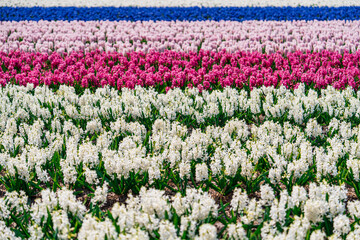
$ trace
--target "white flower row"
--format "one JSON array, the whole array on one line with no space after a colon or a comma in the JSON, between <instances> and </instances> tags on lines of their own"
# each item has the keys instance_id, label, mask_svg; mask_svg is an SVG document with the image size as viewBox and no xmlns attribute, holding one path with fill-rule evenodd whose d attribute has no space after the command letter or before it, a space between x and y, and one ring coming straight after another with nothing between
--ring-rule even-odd
<instances>
[{"instance_id":1,"label":"white flower row","mask_svg":"<svg viewBox=\"0 0 360 240\"><path fill-rule=\"evenodd\" d=\"M228 0L224 1L220 0L181 0L177 1L165 0L134 0L130 1L122 0L29 0L25 1L21 0L0 0L0 6L19 7L31 7L35 6L48 7L66 6L85 7L108 7L106 6L125 7L131 6L138 7L191 7L195 6L204 7L235 7L258 6L264 7L265 6L277 6L281 7L286 6L290 6L294 7L301 6L329 6L333 7L344 6L359 6L360 2L357 0L346 0L342 1L336 0L260 0Z\"/></svg>"},{"instance_id":2,"label":"white flower row","mask_svg":"<svg viewBox=\"0 0 360 240\"><path fill-rule=\"evenodd\" d=\"M41 192L41 197L29 204L28 197L22 192L6 192L5 197L0 198L0 238L5 239L17 239L13 231L4 224L11 213L16 216L29 213L31 220L21 227L29 229L30 239L44 239L44 226L50 221L56 234L59 239L67 239L71 236L80 239L132 239L148 239L156 237L160 239L178 239L185 234L186 238L193 239L218 239L217 229L214 225L206 223L206 219L214 219L220 215L220 207L209 193L194 189L188 188L184 197L179 193L173 196L166 195L165 191L142 188L138 196L129 195L125 203L120 204L116 202L110 209L111 217L100 218L93 216L91 210L75 198L72 191L65 188L56 192L46 189ZM341 238L352 239L360 233L360 223L355 223L353 232L349 223L360 217L359 199L348 201L347 190L344 186L329 185L325 182L318 184L311 183L307 191L304 187L295 186L289 194L287 190L282 190L279 197L275 197L275 192L268 184L262 185L260 192L260 199L251 198L240 188L236 188L230 202L230 209L238 218L236 223L232 223L225 227L225 235L231 239L248 239L243 224L262 223L261 234L262 239L305 239L310 232L311 228L318 226L326 219L333 225L333 239ZM73 229L69 216L77 217L83 224L77 233L71 233ZM323 239L326 235L324 229L312 231L310 239ZM298 209L291 224L286 226L286 222L289 218L286 212ZM176 214L177 221L174 221L173 214ZM264 220L267 211L269 218ZM279 225L284 231L279 231ZM159 235L155 235L155 230ZM109 193L105 192L105 196Z\"/></svg>"},{"instance_id":3,"label":"white flower row","mask_svg":"<svg viewBox=\"0 0 360 240\"><path fill-rule=\"evenodd\" d=\"M31 217L31 222L28 227L30 235L30 239L44 239L45 233L43 229L51 216L51 221L59 239L69 239L70 236L79 239L117 239L133 239L137 237L140 239L148 239L155 236L153 231L158 231L160 235L160 239L180 239L186 230L189 238L208 239L217 239L216 228L210 224L206 224L205 221L209 216L217 217L219 207L207 192L194 189L187 189L185 198L178 194L172 197L166 196L164 191L142 188L139 195L135 197L130 194L125 204L115 203L111 208L111 213L114 221L108 218L103 219L103 221L92 216L91 210L87 209L83 203L76 199L73 191L65 189L54 192L48 189L41 191L41 197L37 199L30 205L28 205L28 197L22 191L19 195L17 192L6 192L5 197L0 199L0 235L1 239L13 239L15 233L5 226L4 222L9 218L11 213L18 215L24 213L30 213ZM81 220L82 225L77 234L71 235L71 221L68 214ZM178 234L174 224L165 218L172 217L172 209L174 209L181 222L179 234ZM196 228L200 226L200 236L196 234ZM106 199L108 192L103 193ZM118 230L114 227L117 226Z\"/></svg>"},{"instance_id":4,"label":"white flower row","mask_svg":"<svg viewBox=\"0 0 360 240\"><path fill-rule=\"evenodd\" d=\"M293 120L298 124L304 123L315 113L319 111L332 117L344 120L355 117L360 119L360 94L349 87L342 91L337 90L331 86L318 92L312 89L305 93L305 84L300 84L298 88L293 91L286 89L283 85L279 88L268 87L254 88L248 96L248 91L228 87L223 90L205 91L200 94L197 88L189 88L184 91L178 88L172 89L166 94L160 93L151 88L147 89L137 86L133 90L124 88L119 95L119 91L113 88L100 88L93 94L87 88L82 96L76 94L74 88L62 85L55 94L48 87L37 87L31 95L32 85L28 83L28 87L18 87L10 84L0 90L0 113L0 129L4 130L10 117L25 121L30 119L30 112L43 120L51 120L55 128L65 119L65 115L73 119L90 121L85 131L90 133L101 128L98 118L99 114L107 120L111 117L118 118L129 116L136 120L153 117L174 121L179 115L190 118L199 124L223 114L227 117L233 117L236 113L249 111L252 115L264 114L265 119L282 118ZM60 106L51 115L45 104Z\"/></svg>"},{"instance_id":5,"label":"white flower row","mask_svg":"<svg viewBox=\"0 0 360 240\"><path fill-rule=\"evenodd\" d=\"M358 184L360 177L360 95L351 88L339 91L331 87L317 91L307 88L302 84L295 90L267 88L256 88L250 92L228 88L200 94L197 89L174 89L163 95L151 89L140 88L117 90L108 87L98 89L93 94L88 89L81 95L76 94L74 87L62 86L55 92L47 87L34 88L30 83L26 87L10 85L0 89L0 164L4 186L9 181L22 181L30 187L35 184L50 185L57 181L51 177L52 165L59 165L56 174L63 177L60 183L62 189L55 192L48 189L41 191L41 197L30 204L28 197L25 193L8 192L0 201L0 238L17 239L9 224L10 219L28 213L30 217L26 227L32 239L44 239L49 221L58 238L99 239L117 239L180 238L185 235L192 239L218 239L218 229L208 222L222 214L220 207L208 193L185 186L184 197L179 192L174 196L167 196L164 191L142 188L139 196L129 195L125 204L115 204L110 208L111 216L95 217L90 209L74 195L77 190L71 190L83 177L85 184L95 188L88 203L104 207L109 192L114 192L119 181L130 179L133 174L148 175L147 185L167 180L165 176L167 171L186 182L190 180L196 187L210 182L221 190L218 180L227 179L226 188L233 188L230 206L238 218L236 223L229 223L224 234L229 238L246 239L245 225L264 223L260 233L263 239L289 239L293 238L304 239L309 233L312 239L324 239L325 229L313 231L314 227L322 225L325 218L333 225L332 238L352 239L360 233L359 221L360 215L359 200L347 201L348 190L342 185L332 185L321 181L340 178L342 182L352 176L351 182ZM237 185L231 185L231 179L246 179L245 184L257 180L260 174L266 174L267 183L262 183L260 187L261 199L253 198ZM313 181L322 183L307 183L308 188L295 185L307 176L313 176ZM83 223L75 236L73 222L75 218ZM288 189L280 190L283 182L296 183ZM290 225L287 214L288 210L296 212ZM176 220L171 220L176 211ZM279 224L283 231L278 230Z\"/></svg>"},{"instance_id":6,"label":"white flower row","mask_svg":"<svg viewBox=\"0 0 360 240\"><path fill-rule=\"evenodd\" d=\"M166 161L175 172L179 172L181 178L190 177L191 162L200 159L201 163L196 165L196 180L200 182L209 179L209 169L213 176L222 175L234 177L241 168L240 174L250 179L255 178L254 170L259 161L264 157L270 160L269 178L274 184L293 174L297 180L314 165L316 166L316 177L320 179L328 175L337 176L339 172L337 166L339 159L348 154L347 167L353 171L355 180L359 180L360 128L347 122L352 117L359 118L360 100L350 88L341 92L330 87L321 91L321 98L313 89L304 94L304 84L293 92L284 88L277 89L267 88L254 89L248 98L246 91L227 88L223 91L203 92L201 96L196 90L173 90L165 94L160 94L150 89L137 88L133 90L124 90L120 97L117 91L106 88L97 90L95 94L91 94L88 90L81 96L76 95L73 88L61 86L59 91L55 94L46 87L39 87L31 94L31 86L23 87L9 85L1 90L1 102L0 143L4 150L1 154L0 163L11 177L17 174L22 180L29 181L34 171L41 182L49 182L49 176L44 166L54 155L65 147L66 158L59 160L66 184L74 184L77 178L77 166L82 166L88 184L99 184L95 169L102 161L108 174L128 178L131 172L149 173L150 182L161 177L162 166ZM263 112L264 122L258 126L246 124L244 120L234 119L226 122L224 127L208 125L205 130L195 128L189 133L188 127L175 121L181 115L199 123L210 122L222 117L220 110L228 117L238 116L240 112L251 112L253 122ZM326 130L312 116L319 113L328 114L331 119ZM158 118L152 124L146 126L138 122L144 119ZM328 147L315 145L318 139L323 139ZM117 137L122 138L115 149L111 147ZM210 147L214 149L214 153L211 157L206 150ZM128 123L125 119L128 115L136 121ZM152 114L154 108L158 111L158 116ZM292 125L288 120L294 121L300 125ZM286 122L276 123L285 117ZM93 135L98 136L93 140L89 140ZM145 142L148 133L150 138ZM209 165L202 162L210 161ZM277 97L277 103L272 102Z\"/></svg>"},{"instance_id":7,"label":"white flower row","mask_svg":"<svg viewBox=\"0 0 360 240\"><path fill-rule=\"evenodd\" d=\"M118 149L112 150L108 149L112 142L112 138L118 136L119 132L113 131L106 132L101 128L96 143L92 143L81 133L82 129L72 125L70 130L65 126L62 131L72 133L65 134L66 158L60 160L61 169L64 176L64 184L74 184L78 176L76 169L82 165L86 182L90 184L99 184L98 176L94 170L102 161L107 173L111 175L116 174L119 179L123 177L128 178L131 172L140 173L149 172L150 183L155 179L160 179L163 164L168 163L174 172L178 172L181 178L190 178L191 162L199 159L203 162L195 165L195 179L199 182L208 180L210 170L213 177L223 175L233 177L241 170L240 174L249 179L256 178L255 169L257 164L263 157L269 159L269 178L274 184L293 174L296 181L314 165L317 167L316 177L320 179L329 175L335 177L340 173L336 166L340 159L348 153L347 167L353 171L355 180L359 181L359 159L360 145L358 141L360 132L359 127L351 128L349 124L334 119L330 124L331 128L330 132L340 132L327 139L328 146L325 153L323 146L313 146L311 139L315 135L313 131L318 131L318 135L325 136L319 124L311 120L306 126L305 132L301 131L299 127L293 127L285 121L284 127L271 121L267 121L259 127L252 126L251 131L244 121L233 120L228 122L223 128L210 126L203 132L194 129L191 134L187 134L187 128L176 123L172 124L162 120L155 121L149 143L152 147L152 152L147 152L140 138L145 135L134 135L126 136L119 144ZM31 128L38 129L39 134L33 131L33 135L16 136L21 143L17 146L16 140L9 139L9 134L7 128L1 141L7 152L1 154L1 164L10 176L17 176L28 182L33 172L37 174L38 179L42 182L49 182L49 177L44 165L52 159L54 152L62 149L64 137L59 132L53 133L46 131L43 135L44 128L39 128L39 124L35 123ZM35 147L32 143L24 144L24 139L38 137L39 141ZM20 154L14 158L10 156L14 148L20 148ZM215 152L212 157L207 152L208 147L213 147ZM49 141L50 145L46 147L42 147L44 141ZM121 119L122 125L126 126L125 120ZM124 133L126 128L121 128ZM101 160L98 153L102 155ZM205 164L209 160L209 165Z\"/></svg>"}]
</instances>

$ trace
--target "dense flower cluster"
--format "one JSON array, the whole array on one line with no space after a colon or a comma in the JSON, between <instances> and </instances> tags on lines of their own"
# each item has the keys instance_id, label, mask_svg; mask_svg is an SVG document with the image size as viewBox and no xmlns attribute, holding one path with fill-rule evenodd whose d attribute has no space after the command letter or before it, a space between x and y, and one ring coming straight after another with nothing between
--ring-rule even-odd
<instances>
[{"instance_id":1,"label":"dense flower cluster","mask_svg":"<svg viewBox=\"0 0 360 240\"><path fill-rule=\"evenodd\" d=\"M184 21L170 22L166 21L150 22L133 22L121 21L117 22L101 21L41 21L37 22L31 21L23 21L19 22L0 22L0 51L7 52L19 50L29 52L51 53L53 51L62 52L83 51L88 52L98 49L102 51L123 53L137 51L145 52L171 50L188 52L200 49L212 51L217 51L225 50L229 52L243 51L272 53L277 51L288 52L299 50L303 52L310 51L318 52L324 50L334 51L342 53L346 50L354 52L359 48L360 36L360 21L286 21L282 22L272 21L267 21L265 27L263 21L230 22L202 21Z\"/></svg>"},{"instance_id":2,"label":"dense flower cluster","mask_svg":"<svg viewBox=\"0 0 360 240\"><path fill-rule=\"evenodd\" d=\"M171 197L167 196L163 190L141 188L138 197L130 194L125 204L115 203L108 212L94 217L95 208L88 209L78 201L70 190L65 189L54 192L48 189L42 190L38 199L31 205L27 205L28 197L22 192L6 192L5 197L0 198L1 210L4 214L0 215L0 236L4 239L18 239L5 222L10 214L19 217L30 216L30 222L22 221L22 231L31 239L43 239L53 235L60 239L67 239L76 237L81 240L88 239L177 239L185 238L192 239L217 239L220 230L227 239L249 239L247 232L248 226L258 227L262 239L304 239L309 235L313 239L324 239L330 230L318 228L322 220L326 219L334 230L331 239L354 239L359 233L360 226L357 219L360 210L356 208L360 201L347 201L347 190L342 186L330 185L326 183L310 184L308 192L304 187L295 187L290 193L286 190L281 190L279 198L272 197L274 201L270 203L267 198L275 195L273 189L268 185L263 185L260 199L250 198L240 188L236 188L230 204L231 216L222 216L231 219L230 223L218 230L214 223L220 223L221 207L206 192L192 188L188 188L184 197L179 193ZM285 216L290 213L295 215L291 221ZM76 222L70 220L69 216L77 218ZM81 222L81 228L75 226ZM253 222L259 222L264 226L259 225ZM268 214L268 220L263 219Z\"/></svg>"},{"instance_id":3,"label":"dense flower cluster","mask_svg":"<svg viewBox=\"0 0 360 240\"><path fill-rule=\"evenodd\" d=\"M273 20L278 21L291 20L360 20L359 12L360 6L342 6L340 7L240 7L159 7L85 7L0 7L0 21L15 21L30 20L34 21L47 20L83 20L87 21L104 20L117 21L121 20L132 21L157 21L161 20L166 21L201 21L212 20L219 21L223 20L236 21L263 20Z\"/></svg>"},{"instance_id":4,"label":"dense flower cluster","mask_svg":"<svg viewBox=\"0 0 360 240\"><path fill-rule=\"evenodd\" d=\"M271 0L244 0L240 1L236 0L228 0L224 1L220 0L180 0L176 1L166 0L134 0L130 1L122 0L99 0L95 1L81 0L29 0L25 1L19 0L4 0L0 2L0 6L15 7L32 7L36 6L47 7L72 6L81 7L103 7L107 6L124 7L134 6L141 7L191 7L195 6L210 7L235 7L258 6L280 6L278 7L289 6L295 7L300 6L328 6L332 7L345 6L359 6L360 4L358 0L346 0L342 1L334 0L279 0L275 1Z\"/></svg>"},{"instance_id":5,"label":"dense flower cluster","mask_svg":"<svg viewBox=\"0 0 360 240\"><path fill-rule=\"evenodd\" d=\"M224 51L218 52L203 51L186 53L173 51L142 53L144 52L132 52L124 55L116 52L109 53L98 50L86 54L82 52L62 53L54 52L49 54L18 52L0 53L0 83L4 86L9 83L24 85L31 83L37 86L38 84L53 85L63 84L70 85L78 85L84 88L109 85L120 89L124 87L133 88L137 85L145 87L154 87L167 91L173 88L197 87L200 91L204 89L216 89L228 86L240 88L249 87L272 86L277 87L282 85L288 88L296 88L301 82L319 89L331 85L338 89L343 89L350 86L357 91L360 83L359 78L360 73L359 66L360 52L342 54L325 50L320 53L316 52L312 53L293 52L286 54L279 53L267 54L243 52L229 53Z\"/></svg>"},{"instance_id":6,"label":"dense flower cluster","mask_svg":"<svg viewBox=\"0 0 360 240\"><path fill-rule=\"evenodd\" d=\"M0 90L0 138L2 174L0 178L7 191L0 205L4 236L14 236L13 228L23 226L17 235L34 239L50 238L54 234L61 239L72 237L88 239L92 236L130 239L136 236L140 238L180 238L215 239L220 237L235 238L247 238L257 230L265 240L274 237L290 238L294 235L303 240L307 235L340 237L357 235L360 228L358 200L349 200L349 187L359 198L360 138L360 95L349 88L341 92L331 87L321 90L306 90L303 83L294 91L281 87L277 89L269 87L256 88L249 92L232 88L201 93L196 89L181 90L177 88L162 94L150 89L138 87L120 92L113 88L98 88L94 94L87 89L83 94L76 94L74 88L63 85L55 92L46 86L34 88L32 84L25 86L8 85ZM108 203L108 195L128 196L125 205ZM224 199L231 196L225 206L209 193L214 192ZM26 200L40 194L41 198L32 203ZM21 219L21 223L9 218L9 213ZM164 193L164 189L173 192L174 197ZM88 193L75 191L80 188L87 189ZM100 206L107 206L108 212L101 211ZM253 195L260 194L260 199Z\"/></svg>"}]
</instances>

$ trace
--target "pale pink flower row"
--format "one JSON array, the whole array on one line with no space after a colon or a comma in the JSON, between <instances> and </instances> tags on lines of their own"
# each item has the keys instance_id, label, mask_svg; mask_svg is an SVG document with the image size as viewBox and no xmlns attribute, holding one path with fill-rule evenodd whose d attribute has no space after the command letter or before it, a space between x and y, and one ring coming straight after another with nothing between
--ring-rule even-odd
<instances>
[{"instance_id":1,"label":"pale pink flower row","mask_svg":"<svg viewBox=\"0 0 360 240\"><path fill-rule=\"evenodd\" d=\"M285 52L302 51L320 51L324 50L335 51L342 53L346 50L354 52L359 48L360 40L360 21L286 21L282 22L272 21L254 21L240 22L222 21L218 22L212 21L193 22L183 21L172 22L162 21L135 22L121 21L117 22L105 21L74 21L70 22L64 21L43 21L35 22L24 21L20 22L0 22L0 51L7 53L13 51L19 50L27 52L35 52L50 53L54 51L61 53L75 51L81 51L88 52L99 49L101 51L126 53L136 51L148 52L152 50L162 52L167 49L186 52L202 50L218 51L225 50L229 52L244 51L273 53L279 51Z\"/></svg>"}]
</instances>

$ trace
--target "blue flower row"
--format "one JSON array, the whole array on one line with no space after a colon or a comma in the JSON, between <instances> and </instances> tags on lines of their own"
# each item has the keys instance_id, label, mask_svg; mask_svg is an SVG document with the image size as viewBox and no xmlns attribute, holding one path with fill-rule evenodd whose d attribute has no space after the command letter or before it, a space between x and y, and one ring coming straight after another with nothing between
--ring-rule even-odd
<instances>
[{"instance_id":1,"label":"blue flower row","mask_svg":"<svg viewBox=\"0 0 360 240\"><path fill-rule=\"evenodd\" d=\"M284 20L360 20L360 7L227 7L223 8L217 7L212 8L190 7L149 7L145 8L137 7L94 7L90 8L82 7L34 7L30 8L22 7L0 7L0 21L12 21L31 20L35 21L44 20L106 20L114 21L119 20L137 21L160 20L170 21L175 20L196 21L213 20L217 21L224 20L236 21L257 20L275 20L279 21Z\"/></svg>"}]
</instances>

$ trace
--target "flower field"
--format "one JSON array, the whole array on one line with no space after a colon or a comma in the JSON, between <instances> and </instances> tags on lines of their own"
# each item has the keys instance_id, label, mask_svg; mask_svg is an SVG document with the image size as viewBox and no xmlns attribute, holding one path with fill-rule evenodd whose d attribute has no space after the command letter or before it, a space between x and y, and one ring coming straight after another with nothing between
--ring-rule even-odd
<instances>
[{"instance_id":1,"label":"flower field","mask_svg":"<svg viewBox=\"0 0 360 240\"><path fill-rule=\"evenodd\" d=\"M239 1L201 0L94 1L76 0L0 0L0 239L97 239L293 239L297 240L340 239L360 239L360 64L360 2L356 0L340 1L334 0L312 1L288 0Z\"/></svg>"}]
</instances>

